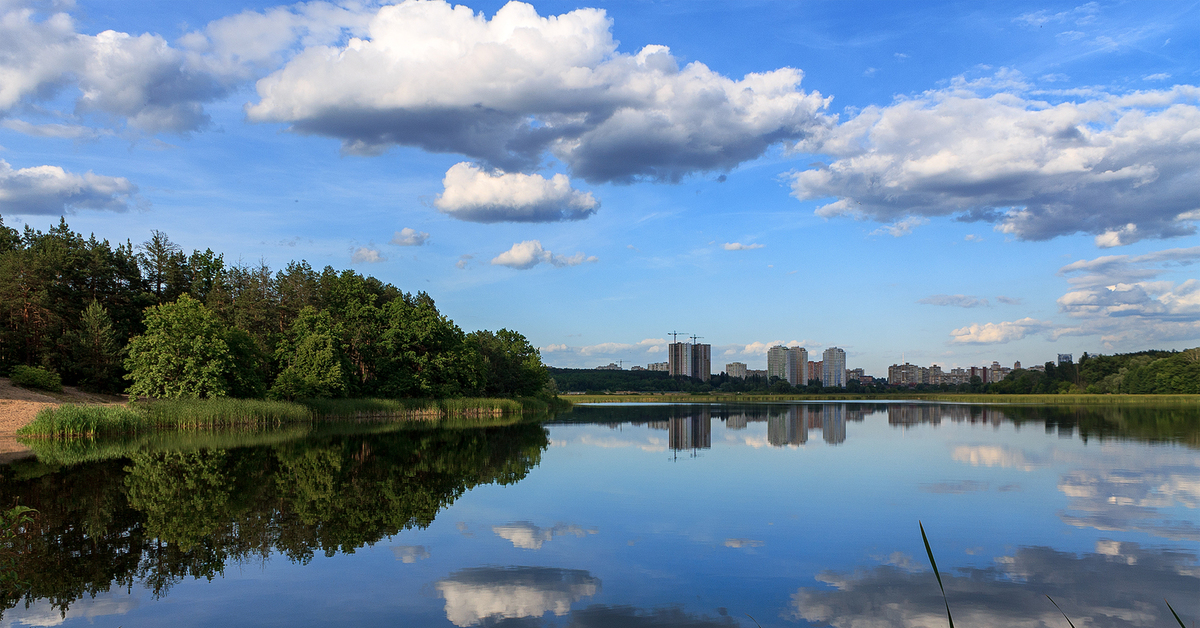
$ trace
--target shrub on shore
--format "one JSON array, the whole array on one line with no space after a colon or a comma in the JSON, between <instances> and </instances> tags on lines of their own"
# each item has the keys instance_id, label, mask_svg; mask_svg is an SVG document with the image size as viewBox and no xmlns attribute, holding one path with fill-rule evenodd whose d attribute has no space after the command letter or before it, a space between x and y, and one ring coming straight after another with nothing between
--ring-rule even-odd
<instances>
[{"instance_id":1,"label":"shrub on shore","mask_svg":"<svg viewBox=\"0 0 1200 628\"><path fill-rule=\"evenodd\" d=\"M60 376L56 373L42 368L20 365L13 367L9 378L14 385L53 392L62 392L63 388Z\"/></svg>"}]
</instances>

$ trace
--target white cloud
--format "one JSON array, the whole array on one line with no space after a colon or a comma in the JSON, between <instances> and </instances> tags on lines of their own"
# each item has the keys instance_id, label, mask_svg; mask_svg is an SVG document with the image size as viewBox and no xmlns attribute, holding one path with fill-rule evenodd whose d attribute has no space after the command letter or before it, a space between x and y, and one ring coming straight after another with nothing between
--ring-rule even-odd
<instances>
[{"instance_id":1,"label":"white cloud","mask_svg":"<svg viewBox=\"0 0 1200 628\"><path fill-rule=\"evenodd\" d=\"M428 239L430 234L426 232L420 232L408 227L404 227L401 231L395 232L393 237L390 243L398 246L421 246L425 244Z\"/></svg>"},{"instance_id":2,"label":"white cloud","mask_svg":"<svg viewBox=\"0 0 1200 628\"><path fill-rule=\"evenodd\" d=\"M1148 81L1161 81L1166 80L1171 78L1171 74L1165 73L1155 73L1143 77L1143 80Z\"/></svg>"},{"instance_id":3,"label":"white cloud","mask_svg":"<svg viewBox=\"0 0 1200 628\"><path fill-rule=\"evenodd\" d=\"M740 549L745 548L750 549L764 546L764 541L744 538L727 538L724 543L725 547Z\"/></svg>"},{"instance_id":4,"label":"white cloud","mask_svg":"<svg viewBox=\"0 0 1200 628\"><path fill-rule=\"evenodd\" d=\"M362 37L353 37L343 46L309 46L257 84L260 101L247 108L251 121L290 123L292 131L339 138L347 152L377 153L395 145L416 146L433 152L458 153L506 171L528 170L541 162L547 151L569 166L573 174L590 182L650 180L676 181L690 173L726 170L762 154L772 144L804 138L827 125L825 97L799 89L802 73L789 67L730 80L696 61L679 69L677 59L663 46L647 46L635 54L618 53L611 22L601 9L579 9L559 16L541 17L531 5L511 1L491 17L440 1L408 1L378 9Z\"/></svg>"},{"instance_id":5,"label":"white cloud","mask_svg":"<svg viewBox=\"0 0 1200 628\"><path fill-rule=\"evenodd\" d=\"M436 583L435 587L445 599L445 610L448 621L461 627L477 625L489 618L509 619L527 617L540 617L549 611L561 617L570 611L571 604L583 598L593 596L600 590L601 582L586 571L538 567L514 567L504 568L483 567L463 569Z\"/></svg>"},{"instance_id":6,"label":"white cloud","mask_svg":"<svg viewBox=\"0 0 1200 628\"><path fill-rule=\"evenodd\" d=\"M386 261L387 258L382 256L379 250L366 247L359 247L353 250L351 257L351 263L355 264L364 263L378 263Z\"/></svg>"},{"instance_id":7,"label":"white cloud","mask_svg":"<svg viewBox=\"0 0 1200 628\"><path fill-rule=\"evenodd\" d=\"M551 344L539 349L542 353L555 352L568 351L569 347L565 344Z\"/></svg>"},{"instance_id":8,"label":"white cloud","mask_svg":"<svg viewBox=\"0 0 1200 628\"><path fill-rule=\"evenodd\" d=\"M727 243L723 244L724 251L734 251L751 250L764 248L764 245L755 243L749 244L744 244L737 242Z\"/></svg>"},{"instance_id":9,"label":"white cloud","mask_svg":"<svg viewBox=\"0 0 1200 628\"><path fill-rule=\"evenodd\" d=\"M964 241L973 242L978 242L983 241L983 238L977 235L973 234L969 234L964 237Z\"/></svg>"},{"instance_id":10,"label":"white cloud","mask_svg":"<svg viewBox=\"0 0 1200 628\"><path fill-rule=\"evenodd\" d=\"M939 294L923 298L916 302L920 304L928 304L942 306L950 306L966 308L982 307L986 307L990 304L987 299L966 295L951 295Z\"/></svg>"},{"instance_id":11,"label":"white cloud","mask_svg":"<svg viewBox=\"0 0 1200 628\"><path fill-rule=\"evenodd\" d=\"M461 269L465 269L469 266L470 260L474 259L474 256L469 254L465 254L460 256L458 260L455 264L456 268Z\"/></svg>"},{"instance_id":12,"label":"white cloud","mask_svg":"<svg viewBox=\"0 0 1200 628\"><path fill-rule=\"evenodd\" d=\"M793 195L802 200L834 199L815 210L820 217L849 216L896 223L897 236L907 232L903 221L911 218L956 215L959 220L993 222L997 230L1025 240L1041 240L1079 232L1096 234L1100 245L1128 244L1138 239L1171 237L1194 233L1200 186L1200 87L1183 85L1168 89L1115 95L1102 93L1054 105L1034 97L1031 87L1018 72L1000 71L993 77L972 81L957 76L949 87L898 100L889 106L866 108L824 137L808 142L804 149L829 155L833 161L792 175Z\"/></svg>"},{"instance_id":13,"label":"white cloud","mask_svg":"<svg viewBox=\"0 0 1200 628\"><path fill-rule=\"evenodd\" d=\"M575 266L587 262L593 263L598 261L598 257L592 256L585 257L583 253L577 253L572 256L555 255L544 249L539 240L529 240L514 244L511 248L491 260L491 264L505 266L516 269L523 270L529 269L542 262L549 263L557 267Z\"/></svg>"},{"instance_id":14,"label":"white cloud","mask_svg":"<svg viewBox=\"0 0 1200 628\"><path fill-rule=\"evenodd\" d=\"M953 330L951 334L953 343L964 344L993 344L1004 343L1025 338L1027 335L1051 330L1055 326L1047 321L1041 321L1028 317L1016 321L995 323L975 324Z\"/></svg>"},{"instance_id":15,"label":"white cloud","mask_svg":"<svg viewBox=\"0 0 1200 628\"><path fill-rule=\"evenodd\" d=\"M137 199L138 187L125 178L97 175L89 171L83 175L67 172L61 167L47 165L16 169L0 158L0 206L9 214L60 214L79 209L91 209L124 211Z\"/></svg>"},{"instance_id":16,"label":"white cloud","mask_svg":"<svg viewBox=\"0 0 1200 628\"><path fill-rule=\"evenodd\" d=\"M1023 303L1023 299L1019 298L1009 297L1003 295L995 297L997 301L1003 304L1010 305L1019 305Z\"/></svg>"},{"instance_id":17,"label":"white cloud","mask_svg":"<svg viewBox=\"0 0 1200 628\"><path fill-rule=\"evenodd\" d=\"M434 205L443 213L462 220L485 223L504 222L549 222L584 219L595 213L600 205L590 192L582 192L573 188L568 177L559 173L548 179L536 174L505 173L497 171L488 171L468 162L463 162L450 167L443 180L444 192L435 199Z\"/></svg>"}]
</instances>

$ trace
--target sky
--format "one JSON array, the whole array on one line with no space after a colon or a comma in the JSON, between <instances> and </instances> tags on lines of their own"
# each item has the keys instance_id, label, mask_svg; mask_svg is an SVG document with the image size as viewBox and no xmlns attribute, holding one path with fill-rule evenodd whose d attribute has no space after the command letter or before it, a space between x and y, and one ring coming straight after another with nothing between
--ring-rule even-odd
<instances>
[{"instance_id":1,"label":"sky","mask_svg":"<svg viewBox=\"0 0 1200 628\"><path fill-rule=\"evenodd\" d=\"M231 263L306 261L372 275L410 292L425 291L463 330L512 328L526 335L552 367L663 362L672 331L712 344L713 371L735 360L763 369L769 345L846 349L848 366L882 376L893 362L955 366L1046 362L1060 353L1110 353L1200 346L1200 122L1200 6L1195 2L941 3L757 1L498 2L306 3L0 0L0 215L9 227L47 229L63 215L77 232L136 245L160 229L185 250L212 248Z\"/></svg>"}]
</instances>

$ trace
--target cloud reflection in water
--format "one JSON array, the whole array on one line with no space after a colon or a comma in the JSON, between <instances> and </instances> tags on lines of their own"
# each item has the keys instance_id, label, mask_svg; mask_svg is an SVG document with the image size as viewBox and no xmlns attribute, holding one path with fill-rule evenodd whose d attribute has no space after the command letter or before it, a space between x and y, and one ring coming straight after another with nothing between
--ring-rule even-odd
<instances>
[{"instance_id":1,"label":"cloud reflection in water","mask_svg":"<svg viewBox=\"0 0 1200 628\"><path fill-rule=\"evenodd\" d=\"M1062 616L1044 597L1050 594L1076 625L1104 628L1162 625L1172 619L1161 599L1167 598L1181 615L1195 616L1200 609L1200 565L1195 554L1178 550L1142 547L1136 544L1101 540L1094 551L1080 556L1043 547L1022 547L1012 555L997 558L993 567L958 569L958 575L943 572L942 577L953 613L962 625L981 627L1056 626L1063 624ZM853 626L945 626L945 610L937 584L929 571L911 572L885 565L849 573L824 571L816 579L833 586L835 590L800 588L792 598L793 609L788 617L845 628Z\"/></svg>"}]
</instances>

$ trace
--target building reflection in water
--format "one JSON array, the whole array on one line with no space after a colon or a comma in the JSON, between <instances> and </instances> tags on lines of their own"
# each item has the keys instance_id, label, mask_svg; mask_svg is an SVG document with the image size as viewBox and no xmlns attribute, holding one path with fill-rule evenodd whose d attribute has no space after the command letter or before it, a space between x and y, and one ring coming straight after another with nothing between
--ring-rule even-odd
<instances>
[{"instance_id":1,"label":"building reflection in water","mask_svg":"<svg viewBox=\"0 0 1200 628\"><path fill-rule=\"evenodd\" d=\"M670 449L676 452L683 451L691 451L695 453L698 449L711 449L711 412L709 407L703 406L692 409L693 413L683 416L672 417L668 420L669 442Z\"/></svg>"}]
</instances>

